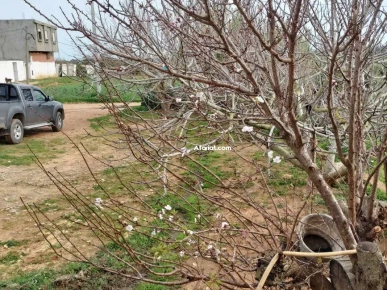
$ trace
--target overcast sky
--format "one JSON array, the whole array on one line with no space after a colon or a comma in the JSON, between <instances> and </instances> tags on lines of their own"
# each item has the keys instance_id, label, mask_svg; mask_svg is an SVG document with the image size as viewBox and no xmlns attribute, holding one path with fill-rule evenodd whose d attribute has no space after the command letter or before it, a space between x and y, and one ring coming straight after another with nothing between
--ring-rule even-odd
<instances>
[{"instance_id":1,"label":"overcast sky","mask_svg":"<svg viewBox=\"0 0 387 290\"><path fill-rule=\"evenodd\" d=\"M35 19L40 21L47 22L44 18L27 5L23 0L0 0L0 19ZM29 2L42 12L48 16L54 15L56 17L61 21L66 22L66 21L59 7L63 9L65 13L70 14L72 11L66 0L29 0ZM56 54L55 58L70 59L80 55L79 54L72 44L71 38L67 34L67 32L59 29L58 33L59 53ZM86 0L73 0L79 7L83 7L85 11L90 11L90 6L86 4Z\"/></svg>"}]
</instances>

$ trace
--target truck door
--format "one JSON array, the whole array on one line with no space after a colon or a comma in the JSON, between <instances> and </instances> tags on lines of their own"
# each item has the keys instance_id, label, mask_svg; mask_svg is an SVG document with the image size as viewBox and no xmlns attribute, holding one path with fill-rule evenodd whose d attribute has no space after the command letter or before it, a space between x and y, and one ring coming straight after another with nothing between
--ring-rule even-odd
<instances>
[{"instance_id":1,"label":"truck door","mask_svg":"<svg viewBox=\"0 0 387 290\"><path fill-rule=\"evenodd\" d=\"M53 105L51 101L50 103L44 93L40 90L35 88L32 88L32 92L35 103L36 101L38 106L37 110L39 113L39 122L50 122L52 118L53 109Z\"/></svg>"},{"instance_id":2,"label":"truck door","mask_svg":"<svg viewBox=\"0 0 387 290\"><path fill-rule=\"evenodd\" d=\"M40 120L38 109L37 111L38 103L34 101L32 93L32 90L29 88L23 88L22 91L26 106L26 116L25 125L30 125L34 124L39 123L39 118Z\"/></svg>"},{"instance_id":3,"label":"truck door","mask_svg":"<svg viewBox=\"0 0 387 290\"><path fill-rule=\"evenodd\" d=\"M6 126L6 121L9 109L9 102L7 102L7 96L6 85L0 85L0 128L5 128Z\"/></svg>"}]
</instances>

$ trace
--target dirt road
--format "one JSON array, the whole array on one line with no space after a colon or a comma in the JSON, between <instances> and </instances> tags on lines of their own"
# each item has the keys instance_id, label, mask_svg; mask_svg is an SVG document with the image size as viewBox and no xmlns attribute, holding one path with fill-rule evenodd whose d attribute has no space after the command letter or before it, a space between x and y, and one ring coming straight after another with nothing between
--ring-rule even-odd
<instances>
[{"instance_id":1,"label":"dirt road","mask_svg":"<svg viewBox=\"0 0 387 290\"><path fill-rule=\"evenodd\" d=\"M44 140L50 147L50 141L59 138L63 138L65 144L60 148L67 152L59 155L59 157L44 163L44 165L48 170L57 169L63 174L68 175L70 172L70 178L84 170L83 166L80 166L82 161L71 140L81 140L86 137L90 126L89 119L109 114L107 108L101 104L64 104L65 116L63 134L52 132L51 128L42 128L31 131L26 131L25 138L25 142L31 139L38 140ZM37 165L25 166L0 166L0 179L1 183L0 192L0 211L6 209L13 211L17 208L21 206L20 197L22 197L28 202L36 202L54 194L55 190L50 181ZM16 145L1 145L0 150L6 150L7 146L14 146Z\"/></svg>"},{"instance_id":2,"label":"dirt road","mask_svg":"<svg viewBox=\"0 0 387 290\"><path fill-rule=\"evenodd\" d=\"M63 199L59 190L55 187L47 176L36 164L25 166L0 166L0 243L13 240L27 240L26 244L17 250L23 253L21 260L11 266L0 265L0 280L16 270L30 270L47 266L48 261L38 261L48 249L48 245L43 239L33 221L23 206L20 197L28 204L35 203L41 205L53 201ZM40 140L46 142L48 146L54 146L60 138L59 152L56 158L44 162L44 167L51 172L58 172L82 190L92 190L94 184L81 155L76 147L82 143L86 145L91 152L103 158L107 156L114 158L117 153L111 147L98 144L86 133L90 130L90 119L109 114L108 110L101 104L64 104L65 116L63 132L54 133L49 127L26 132L24 141L26 144L30 140ZM103 165L89 157L93 170L97 171L103 169ZM8 253L11 249L0 247L0 258ZM8 146L22 146L20 145L7 145L1 142L0 151L6 152ZM72 210L68 205L60 205L60 211ZM136 103L132 105L140 105Z\"/></svg>"}]
</instances>

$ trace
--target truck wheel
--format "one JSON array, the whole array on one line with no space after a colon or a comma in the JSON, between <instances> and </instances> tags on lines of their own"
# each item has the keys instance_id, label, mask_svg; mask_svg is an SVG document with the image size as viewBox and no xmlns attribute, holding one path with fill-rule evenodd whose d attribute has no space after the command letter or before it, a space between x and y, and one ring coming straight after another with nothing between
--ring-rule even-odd
<instances>
[{"instance_id":1,"label":"truck wheel","mask_svg":"<svg viewBox=\"0 0 387 290\"><path fill-rule=\"evenodd\" d=\"M18 119L13 119L11 125L10 130L10 134L5 136L6 142L10 144L16 144L20 143L23 139L24 134L24 130L22 122Z\"/></svg>"},{"instance_id":2,"label":"truck wheel","mask_svg":"<svg viewBox=\"0 0 387 290\"><path fill-rule=\"evenodd\" d=\"M63 121L62 114L61 112L57 112L56 115L54 123L52 126L52 130L55 132L57 132L61 130L63 126Z\"/></svg>"}]
</instances>

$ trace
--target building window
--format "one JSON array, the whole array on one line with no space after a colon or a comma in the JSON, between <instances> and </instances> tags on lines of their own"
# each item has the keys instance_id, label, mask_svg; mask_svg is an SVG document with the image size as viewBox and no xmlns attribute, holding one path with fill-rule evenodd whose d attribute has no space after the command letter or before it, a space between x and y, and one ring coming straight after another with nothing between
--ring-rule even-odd
<instances>
[{"instance_id":1,"label":"building window","mask_svg":"<svg viewBox=\"0 0 387 290\"><path fill-rule=\"evenodd\" d=\"M52 32L52 41L55 45L56 41L56 37L55 32Z\"/></svg>"},{"instance_id":2,"label":"building window","mask_svg":"<svg viewBox=\"0 0 387 290\"><path fill-rule=\"evenodd\" d=\"M38 37L38 41L42 41L42 33L41 29L38 29L38 33L37 31Z\"/></svg>"},{"instance_id":3,"label":"building window","mask_svg":"<svg viewBox=\"0 0 387 290\"><path fill-rule=\"evenodd\" d=\"M49 38L48 40L48 33L46 29L44 32L45 40L45 42L48 42Z\"/></svg>"}]
</instances>

